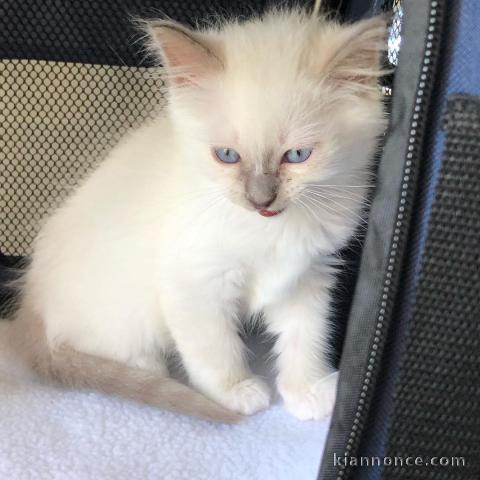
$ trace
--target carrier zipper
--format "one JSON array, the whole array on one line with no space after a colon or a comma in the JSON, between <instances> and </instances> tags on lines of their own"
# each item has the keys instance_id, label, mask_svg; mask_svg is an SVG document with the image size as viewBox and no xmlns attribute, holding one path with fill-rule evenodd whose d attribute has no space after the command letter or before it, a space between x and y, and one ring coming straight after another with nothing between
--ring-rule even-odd
<instances>
[{"instance_id":1,"label":"carrier zipper","mask_svg":"<svg viewBox=\"0 0 480 480\"><path fill-rule=\"evenodd\" d=\"M380 303L374 335L355 415L345 449L344 458L351 458L357 453L372 399L373 388L380 369L380 359L386 340L389 322L385 319L390 319L397 290L404 249L407 242L409 219L411 214L418 171L418 162L414 163L414 158L418 158L421 153L429 103L433 87L434 73L437 65L440 41L440 31L442 23L444 6L442 0L432 0L430 4L429 19L420 76L415 97L415 103L411 121L399 203L397 210L396 221L392 241L389 252L387 270L384 279ZM351 468L348 464L341 463L338 467L338 472L336 480L346 480Z\"/></svg>"}]
</instances>

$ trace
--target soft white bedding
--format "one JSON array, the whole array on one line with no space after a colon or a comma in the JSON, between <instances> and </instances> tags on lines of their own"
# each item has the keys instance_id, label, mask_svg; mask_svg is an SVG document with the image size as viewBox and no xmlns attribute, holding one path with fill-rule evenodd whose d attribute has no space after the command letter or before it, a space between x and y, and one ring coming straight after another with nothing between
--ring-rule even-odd
<instances>
[{"instance_id":1,"label":"soft white bedding","mask_svg":"<svg viewBox=\"0 0 480 480\"><path fill-rule=\"evenodd\" d=\"M0 480L82 480L87 479L104 480L205 480L299 480L316 479L329 421L301 422L287 414L278 402L267 411L250 418L238 425L217 425L90 392L68 391L46 386L18 376L0 355Z\"/></svg>"}]
</instances>

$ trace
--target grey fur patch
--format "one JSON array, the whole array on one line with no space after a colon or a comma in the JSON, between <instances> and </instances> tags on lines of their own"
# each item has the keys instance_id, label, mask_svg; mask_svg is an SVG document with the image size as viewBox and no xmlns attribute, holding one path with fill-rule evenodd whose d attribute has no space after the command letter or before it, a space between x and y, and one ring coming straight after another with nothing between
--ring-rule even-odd
<instances>
[{"instance_id":1,"label":"grey fur patch","mask_svg":"<svg viewBox=\"0 0 480 480\"><path fill-rule=\"evenodd\" d=\"M279 179L277 175L268 173L261 173L259 174L251 172L247 177L245 188L246 190L246 196L249 201L257 207L266 207L274 201L277 195L279 187Z\"/></svg>"}]
</instances>

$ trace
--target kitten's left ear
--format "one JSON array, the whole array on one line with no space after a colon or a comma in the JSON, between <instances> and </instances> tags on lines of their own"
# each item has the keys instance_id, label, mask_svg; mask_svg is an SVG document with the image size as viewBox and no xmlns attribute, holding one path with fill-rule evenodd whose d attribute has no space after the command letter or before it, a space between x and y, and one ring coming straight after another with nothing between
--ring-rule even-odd
<instances>
[{"instance_id":1,"label":"kitten's left ear","mask_svg":"<svg viewBox=\"0 0 480 480\"><path fill-rule=\"evenodd\" d=\"M327 58L322 70L331 78L342 83L354 84L366 86L376 86L378 78L386 73L381 64L382 56L387 47L387 17L382 15L342 27L336 32L336 42L333 46L330 58Z\"/></svg>"},{"instance_id":2,"label":"kitten's left ear","mask_svg":"<svg viewBox=\"0 0 480 480\"><path fill-rule=\"evenodd\" d=\"M174 85L197 85L201 80L223 68L223 62L221 58L221 49L213 40L200 32L196 32L174 21L157 20L144 22L145 29L150 38L149 46L151 50L159 56L166 70Z\"/></svg>"}]
</instances>

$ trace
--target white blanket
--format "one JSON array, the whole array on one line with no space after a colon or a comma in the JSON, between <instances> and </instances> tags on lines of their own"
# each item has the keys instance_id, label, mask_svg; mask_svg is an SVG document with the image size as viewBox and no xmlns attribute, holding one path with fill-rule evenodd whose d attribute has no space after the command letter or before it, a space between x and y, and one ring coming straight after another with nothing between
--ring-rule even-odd
<instances>
[{"instance_id":1,"label":"white blanket","mask_svg":"<svg viewBox=\"0 0 480 480\"><path fill-rule=\"evenodd\" d=\"M314 480L317 474L329 421L301 422L287 414L280 404L275 404L268 410L246 420L240 425L219 425L166 412L97 393L62 390L46 386L12 373L0 354L0 479L11 480L184 480Z\"/></svg>"}]
</instances>

